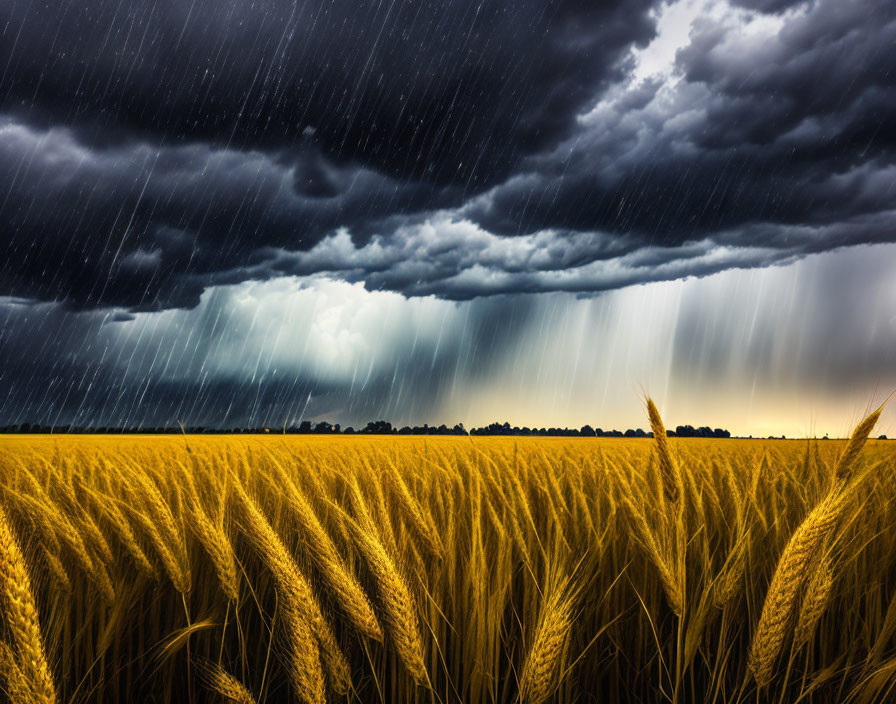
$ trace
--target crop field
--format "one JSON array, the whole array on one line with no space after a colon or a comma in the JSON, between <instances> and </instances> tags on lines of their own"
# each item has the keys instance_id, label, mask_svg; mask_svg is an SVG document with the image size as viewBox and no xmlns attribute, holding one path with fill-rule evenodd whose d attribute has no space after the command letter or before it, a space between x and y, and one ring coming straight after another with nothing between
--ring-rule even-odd
<instances>
[{"instance_id":1,"label":"crop field","mask_svg":"<svg viewBox=\"0 0 896 704\"><path fill-rule=\"evenodd\" d=\"M655 439L236 436L5 436L0 439L0 598L3 619L0 667L4 691L11 702L434 702L474 704L565 702L884 702L896 700L896 442L867 440L876 415L861 423L851 441L798 441L667 439L653 405L649 406Z\"/></svg>"}]
</instances>

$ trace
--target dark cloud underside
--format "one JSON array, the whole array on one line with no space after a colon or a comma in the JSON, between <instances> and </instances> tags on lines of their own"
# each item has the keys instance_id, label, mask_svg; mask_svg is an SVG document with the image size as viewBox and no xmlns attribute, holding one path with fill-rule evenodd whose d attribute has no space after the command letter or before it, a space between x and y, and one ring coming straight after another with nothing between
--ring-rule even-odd
<instances>
[{"instance_id":1,"label":"dark cloud underside","mask_svg":"<svg viewBox=\"0 0 896 704\"><path fill-rule=\"evenodd\" d=\"M309 271L309 252L342 229L352 240L352 263L325 270L412 295L432 293L462 298L499 292L553 290L595 291L666 276L654 266L627 277L588 276L580 268L651 246L649 257L680 275L689 247L765 247L771 254L721 257L725 265L754 266L849 244L892 240L896 88L891 58L896 36L896 6L889 2L739 3L759 15L724 13L696 19L670 73L635 83L636 49L652 41L660 8L647 1L474 3L230 2L150 2L6 3L0 10L0 176L9 184L0 206L3 231L0 294L70 302L77 307L118 306L139 310L194 306L208 285ZM475 223L509 256L457 259L451 248L427 247L425 266L407 233L433 220ZM548 266L520 264L518 237L541 232L564 252ZM765 17L780 17L774 29L748 30ZM389 262L371 256L370 242L391 253ZM705 256L692 262L691 273L706 274Z\"/></svg>"},{"instance_id":2,"label":"dark cloud underside","mask_svg":"<svg viewBox=\"0 0 896 704\"><path fill-rule=\"evenodd\" d=\"M8 3L0 15L6 39L0 52L0 65L7 66L0 89L3 106L36 125L71 124L88 144L100 145L137 139L210 142L231 147L292 150L313 130L312 139L330 158L366 164L394 178L462 184L474 191L508 174L523 155L537 151L569 132L575 114L605 82L622 77L619 60L633 43L643 44L653 36L653 24L646 16L649 0L595 2L383 2L266 0L253 3L214 0L138 2L60 2L51 13L34 3Z\"/></svg>"}]
</instances>

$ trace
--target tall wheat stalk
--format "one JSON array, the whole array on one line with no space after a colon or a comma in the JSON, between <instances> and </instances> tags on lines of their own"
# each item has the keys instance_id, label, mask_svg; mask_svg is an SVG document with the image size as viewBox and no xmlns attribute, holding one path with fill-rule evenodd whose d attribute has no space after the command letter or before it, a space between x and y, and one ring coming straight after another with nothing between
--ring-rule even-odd
<instances>
[{"instance_id":1,"label":"tall wheat stalk","mask_svg":"<svg viewBox=\"0 0 896 704\"><path fill-rule=\"evenodd\" d=\"M522 669L519 688L521 701L531 704L544 704L557 690L561 683L563 659L572 628L574 599L568 588L566 580L555 580L549 588L539 616L533 640Z\"/></svg>"},{"instance_id":2,"label":"tall wheat stalk","mask_svg":"<svg viewBox=\"0 0 896 704\"><path fill-rule=\"evenodd\" d=\"M309 501L276 460L271 462L277 473L277 479L302 531L305 545L329 588L357 631L362 635L382 642L383 633L369 600L359 582L350 572L344 564L334 543L322 525Z\"/></svg>"},{"instance_id":3,"label":"tall wheat stalk","mask_svg":"<svg viewBox=\"0 0 896 704\"><path fill-rule=\"evenodd\" d=\"M352 483L351 488L360 523L348 518L360 551L376 582L389 635L399 657L416 682L421 685L428 685L429 681L424 658L424 643L419 631L416 609L411 594L388 552L377 537L375 528L357 484Z\"/></svg>"},{"instance_id":4,"label":"tall wheat stalk","mask_svg":"<svg viewBox=\"0 0 896 704\"><path fill-rule=\"evenodd\" d=\"M664 493L667 499L672 504L676 506L682 494L683 482L677 465L672 457L665 428L657 408L652 399L647 398L647 407L649 419L658 453L660 473Z\"/></svg>"},{"instance_id":5,"label":"tall wheat stalk","mask_svg":"<svg viewBox=\"0 0 896 704\"><path fill-rule=\"evenodd\" d=\"M55 688L45 653L36 604L31 587L31 582L25 560L8 520L4 509L0 506L0 588L2 592L7 625L11 634L14 648L2 658L4 673L10 691L19 696L28 693L28 701L43 704L54 704L56 700Z\"/></svg>"},{"instance_id":6,"label":"tall wheat stalk","mask_svg":"<svg viewBox=\"0 0 896 704\"><path fill-rule=\"evenodd\" d=\"M306 704L322 704L325 700L325 682L318 639L314 627L321 628L318 615L319 611L309 585L290 554L253 499L249 497L238 478L233 479L233 492L238 502L245 533L273 575L289 639L291 667L289 673L297 694Z\"/></svg>"},{"instance_id":7,"label":"tall wheat stalk","mask_svg":"<svg viewBox=\"0 0 896 704\"><path fill-rule=\"evenodd\" d=\"M771 681L775 662L793 626L793 618L798 605L798 597L808 576L816 554L835 528L847 499L846 482L851 479L854 465L883 409L878 409L861 422L852 435L837 464L834 474L834 483L826 497L813 509L792 535L779 560L765 599L759 621L754 632L749 654L749 666L758 686L763 687Z\"/></svg>"}]
</instances>

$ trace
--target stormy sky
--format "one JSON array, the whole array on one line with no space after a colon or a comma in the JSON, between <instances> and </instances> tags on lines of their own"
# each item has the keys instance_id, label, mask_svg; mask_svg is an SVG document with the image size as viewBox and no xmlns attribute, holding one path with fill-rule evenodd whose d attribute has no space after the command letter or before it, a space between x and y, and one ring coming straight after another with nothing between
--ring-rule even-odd
<instances>
[{"instance_id":1,"label":"stormy sky","mask_svg":"<svg viewBox=\"0 0 896 704\"><path fill-rule=\"evenodd\" d=\"M740 434L843 435L869 406L896 386L896 4L885 0L639 0L565 1L145 0L9 1L0 11L0 423L108 425L281 425L307 421L481 424L500 419L527 425L643 427L642 396L654 395L669 422L720 425ZM880 428L896 433L896 413L890 408Z\"/></svg>"}]
</instances>

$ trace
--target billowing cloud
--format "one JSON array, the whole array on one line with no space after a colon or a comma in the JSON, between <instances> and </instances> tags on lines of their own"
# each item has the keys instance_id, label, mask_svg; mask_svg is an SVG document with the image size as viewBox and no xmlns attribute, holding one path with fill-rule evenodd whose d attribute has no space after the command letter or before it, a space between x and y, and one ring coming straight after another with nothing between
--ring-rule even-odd
<instances>
[{"instance_id":1,"label":"billowing cloud","mask_svg":"<svg viewBox=\"0 0 896 704\"><path fill-rule=\"evenodd\" d=\"M320 154L309 148L287 165L262 152L242 152L200 144L155 147L141 142L95 150L84 147L66 127L39 131L8 119L0 121L0 176L10 187L0 204L5 236L0 243L0 293L50 300L63 299L78 307L121 306L137 309L195 306L204 287L232 269L254 263L263 247L309 248L339 225L361 234L391 212L438 207L446 190L418 182L401 183L362 167L330 167L327 176L330 192L324 197L302 177L302 164L319 169Z\"/></svg>"},{"instance_id":2,"label":"billowing cloud","mask_svg":"<svg viewBox=\"0 0 896 704\"><path fill-rule=\"evenodd\" d=\"M637 283L785 262L808 253L858 244L894 241L896 86L888 55L896 37L896 8L882 0L754 3L703 0L653 6L648 2L521 4L404 4L358 8L352 3L167 3L113 3L95 0L40 14L27 2L0 9L0 65L0 173L8 187L0 204L3 231L0 294L93 307L147 310L195 306L207 286L325 272L377 289L458 299L512 292L570 291L589 294Z\"/></svg>"},{"instance_id":3,"label":"billowing cloud","mask_svg":"<svg viewBox=\"0 0 896 704\"><path fill-rule=\"evenodd\" d=\"M532 157L520 174L467 205L467 213L493 232L512 234L555 228L612 232L622 236L641 235L653 242L673 245L724 233L728 242L734 229L742 229L741 243L749 245L756 225L778 228L785 243L790 228L812 227L821 229L893 210L896 95L888 50L896 39L896 10L877 2L842 3L821 1L772 20L748 14L722 14L718 19L698 18L691 29L689 42L678 51L673 74L610 90L580 121L579 131L548 154ZM866 241L890 241L894 235L889 215L883 227L867 228ZM823 246L838 246L830 238Z\"/></svg>"}]
</instances>

